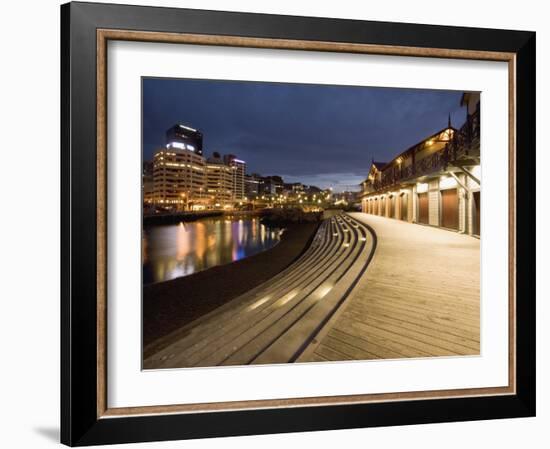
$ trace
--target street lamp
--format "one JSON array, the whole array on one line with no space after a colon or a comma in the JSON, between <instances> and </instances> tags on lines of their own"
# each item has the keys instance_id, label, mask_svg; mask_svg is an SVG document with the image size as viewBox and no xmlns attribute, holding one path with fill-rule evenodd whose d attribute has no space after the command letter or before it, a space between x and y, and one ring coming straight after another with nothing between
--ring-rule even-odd
<instances>
[{"instance_id":1,"label":"street lamp","mask_svg":"<svg viewBox=\"0 0 550 449\"><path fill-rule=\"evenodd\" d=\"M398 165L399 173L399 177L403 176L402 175L402 164L403 160L402 157L398 157L396 161Z\"/></svg>"},{"instance_id":2,"label":"street lamp","mask_svg":"<svg viewBox=\"0 0 550 449\"><path fill-rule=\"evenodd\" d=\"M186 194L185 193L181 193L180 195L182 199L181 202L182 206L182 210L185 210L184 203L186 196Z\"/></svg>"}]
</instances>

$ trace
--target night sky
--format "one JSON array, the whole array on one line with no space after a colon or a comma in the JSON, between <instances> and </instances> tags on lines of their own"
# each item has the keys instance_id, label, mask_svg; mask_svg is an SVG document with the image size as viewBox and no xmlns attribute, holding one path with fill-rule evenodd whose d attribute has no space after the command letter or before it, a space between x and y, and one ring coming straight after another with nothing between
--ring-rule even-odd
<instances>
[{"instance_id":1,"label":"night sky","mask_svg":"<svg viewBox=\"0 0 550 449\"><path fill-rule=\"evenodd\" d=\"M204 155L208 158L215 150L223 154L231 153L247 162L247 172L282 176L286 182L300 182L324 188L333 187L335 191L358 190L358 184L367 176L372 157L377 161L388 161L407 148L446 126L450 112L453 127L458 128L465 121L465 108L460 107L461 92L455 91L290 84L204 80L148 79L143 79L143 142L144 160L151 160L155 149L165 144L165 131L178 122L202 131Z\"/></svg>"}]
</instances>

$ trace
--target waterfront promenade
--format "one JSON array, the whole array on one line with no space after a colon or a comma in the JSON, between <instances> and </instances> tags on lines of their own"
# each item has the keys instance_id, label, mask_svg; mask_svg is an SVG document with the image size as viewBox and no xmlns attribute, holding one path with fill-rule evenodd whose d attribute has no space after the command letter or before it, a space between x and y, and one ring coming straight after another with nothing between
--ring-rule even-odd
<instances>
[{"instance_id":1,"label":"waterfront promenade","mask_svg":"<svg viewBox=\"0 0 550 449\"><path fill-rule=\"evenodd\" d=\"M144 369L318 361L332 361L468 355L479 355L480 272L479 239L446 230L360 213L336 215L322 223L310 247L296 262L273 278L183 328L177 340L144 360Z\"/></svg>"},{"instance_id":2,"label":"waterfront promenade","mask_svg":"<svg viewBox=\"0 0 550 449\"><path fill-rule=\"evenodd\" d=\"M362 213L354 213L352 217L372 227L377 235L377 247L371 264L344 305L303 353L297 361L312 361L470 355L479 354L480 308L480 241L473 237L445 230Z\"/></svg>"}]
</instances>

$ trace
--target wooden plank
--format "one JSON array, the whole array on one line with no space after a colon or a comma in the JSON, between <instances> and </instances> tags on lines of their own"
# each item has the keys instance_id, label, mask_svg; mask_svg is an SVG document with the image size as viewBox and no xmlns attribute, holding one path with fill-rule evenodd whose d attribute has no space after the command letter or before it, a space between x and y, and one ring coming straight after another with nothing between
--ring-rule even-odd
<instances>
[{"instance_id":1,"label":"wooden plank","mask_svg":"<svg viewBox=\"0 0 550 449\"><path fill-rule=\"evenodd\" d=\"M460 355L463 353L453 351L439 345L438 340L431 338L427 339L421 337L419 339L415 333L403 333L401 329L389 329L385 326L375 323L353 320L348 324L353 328L362 330L367 340L372 335L388 339L399 344L419 350L431 356L447 356Z\"/></svg>"},{"instance_id":2,"label":"wooden plank","mask_svg":"<svg viewBox=\"0 0 550 449\"><path fill-rule=\"evenodd\" d=\"M479 320L475 324L465 324L457 315L452 313L422 312L380 304L376 302L372 302L368 305L356 304L347 309L356 313L377 316L381 318L395 319L412 324L410 325L418 324L424 327L448 334L466 338L473 341L479 342Z\"/></svg>"},{"instance_id":3,"label":"wooden plank","mask_svg":"<svg viewBox=\"0 0 550 449\"><path fill-rule=\"evenodd\" d=\"M353 360L353 358L345 354L339 352L335 350L324 344L319 346L316 350L314 354L318 355L326 359L331 361L348 360Z\"/></svg>"},{"instance_id":4,"label":"wooden plank","mask_svg":"<svg viewBox=\"0 0 550 449\"><path fill-rule=\"evenodd\" d=\"M358 348L365 352L369 353L378 358L388 359L395 358L401 358L403 355L390 349L360 337L354 336L340 330L333 329L329 332L329 336Z\"/></svg>"},{"instance_id":5,"label":"wooden plank","mask_svg":"<svg viewBox=\"0 0 550 449\"><path fill-rule=\"evenodd\" d=\"M315 353L310 357L310 361L313 362L325 362L330 361L330 360L316 353Z\"/></svg>"},{"instance_id":6,"label":"wooden plank","mask_svg":"<svg viewBox=\"0 0 550 449\"><path fill-rule=\"evenodd\" d=\"M349 356L353 360L367 360L380 358L371 352L364 351L356 346L351 345L345 342L330 335L327 336L322 343L337 352Z\"/></svg>"},{"instance_id":7,"label":"wooden plank","mask_svg":"<svg viewBox=\"0 0 550 449\"><path fill-rule=\"evenodd\" d=\"M363 314L353 314L353 318L368 325L387 330L391 332L407 338L412 338L418 341L434 345L441 348L446 349L456 354L471 354L479 351L479 343L474 348L475 342L467 341L458 337L454 337L448 334L447 335L419 326L412 326L407 323L404 323L397 320L390 321L379 317L367 316Z\"/></svg>"},{"instance_id":8,"label":"wooden plank","mask_svg":"<svg viewBox=\"0 0 550 449\"><path fill-rule=\"evenodd\" d=\"M412 346L407 343L400 342L396 342L386 337L378 335L374 332L369 332L369 328L361 323L353 322L346 329L346 331L351 337L359 339L364 339L378 346L398 354L402 357L426 357L431 356L431 353L426 350L421 350Z\"/></svg>"},{"instance_id":9,"label":"wooden plank","mask_svg":"<svg viewBox=\"0 0 550 449\"><path fill-rule=\"evenodd\" d=\"M373 296L376 291L384 292L384 297L397 301L413 302L420 307L426 306L431 308L435 304L443 308L458 308L462 309L463 313L475 316L479 316L479 310L480 300L479 291L475 294L468 294L463 291L458 295L445 295L440 292L439 288L419 288L415 285L402 286L397 283L382 283L372 279L369 279L368 289ZM417 279L417 283L422 282L422 279Z\"/></svg>"},{"instance_id":10,"label":"wooden plank","mask_svg":"<svg viewBox=\"0 0 550 449\"><path fill-rule=\"evenodd\" d=\"M430 315L451 315L455 318L457 322L463 323L465 327L470 327L477 328L479 325L479 310L476 315L470 314L464 314L459 306L442 308L438 303L429 302L421 306L417 305L413 300L404 299L398 300L386 297L375 289L369 292L369 301L358 301L353 304L365 307L377 306L383 308L390 308L402 311L404 313L413 313L425 316Z\"/></svg>"}]
</instances>

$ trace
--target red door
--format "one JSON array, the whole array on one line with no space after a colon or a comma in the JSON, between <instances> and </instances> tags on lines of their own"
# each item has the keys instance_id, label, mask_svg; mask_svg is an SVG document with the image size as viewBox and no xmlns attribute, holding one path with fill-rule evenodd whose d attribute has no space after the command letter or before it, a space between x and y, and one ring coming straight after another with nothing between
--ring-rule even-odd
<instances>
[{"instance_id":1,"label":"red door","mask_svg":"<svg viewBox=\"0 0 550 449\"><path fill-rule=\"evenodd\" d=\"M442 227L458 230L459 219L458 208L458 196L457 189L450 189L441 191L442 216Z\"/></svg>"},{"instance_id":2,"label":"red door","mask_svg":"<svg viewBox=\"0 0 550 449\"><path fill-rule=\"evenodd\" d=\"M419 193L418 195L419 211L419 217L418 219L419 223L428 224L429 222L429 216L428 197L428 193L426 192L424 193Z\"/></svg>"},{"instance_id":3,"label":"red door","mask_svg":"<svg viewBox=\"0 0 550 449\"><path fill-rule=\"evenodd\" d=\"M479 235L480 235L480 203L481 199L480 196L480 192L479 191L473 193L475 212L474 221L473 219L474 228L473 233Z\"/></svg>"}]
</instances>

